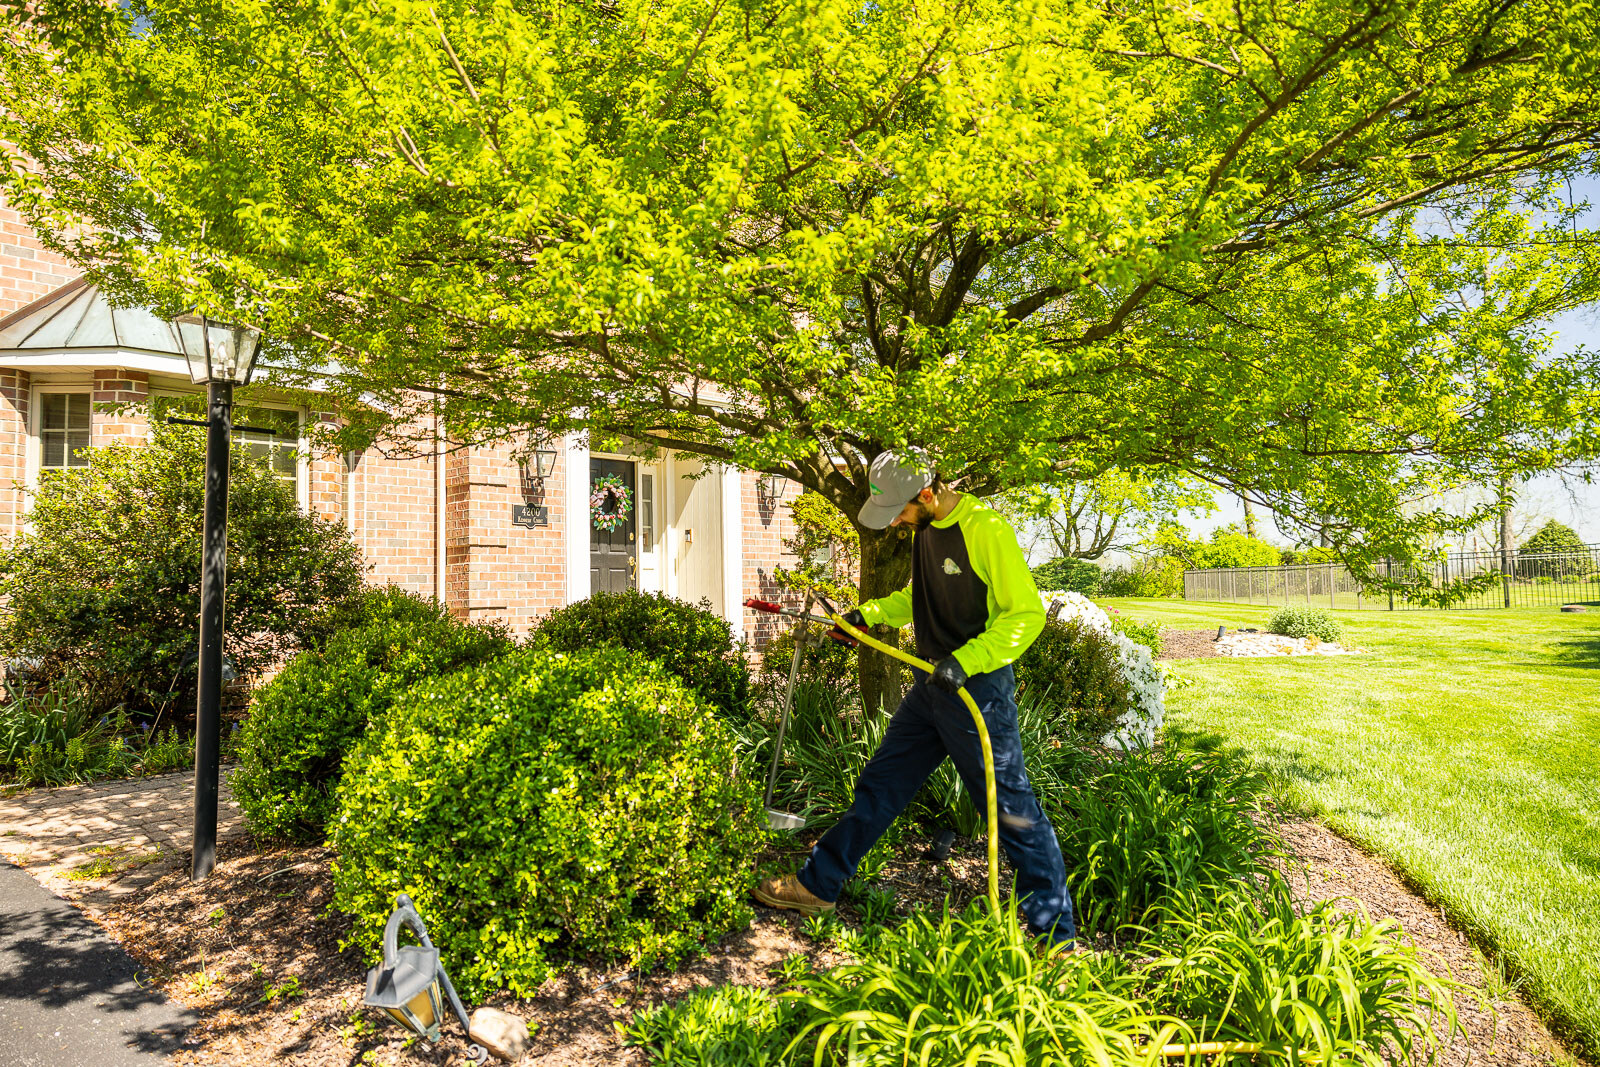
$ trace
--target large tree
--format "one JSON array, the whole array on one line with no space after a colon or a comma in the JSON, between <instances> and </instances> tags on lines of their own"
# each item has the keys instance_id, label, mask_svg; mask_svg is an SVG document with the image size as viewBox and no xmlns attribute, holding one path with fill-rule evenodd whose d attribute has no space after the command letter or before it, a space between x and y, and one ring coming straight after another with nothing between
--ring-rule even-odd
<instances>
[{"instance_id":1,"label":"large tree","mask_svg":"<svg viewBox=\"0 0 1600 1067\"><path fill-rule=\"evenodd\" d=\"M1594 362L1550 357L1535 323L1595 296L1594 234L1575 232L1557 184L1592 167L1600 126L1592 8L1559 0L1131 0L844 0L595 0L583 2L412 0L6 0L18 46L4 50L0 132L31 164L11 167L5 194L114 292L251 320L293 348L302 369L403 427L436 404L457 440L501 438L529 427L620 437L790 476L852 515L867 495L866 464L886 446L926 445L976 493L1117 469L1183 471L1271 506L1281 526L1325 529L1352 561L1409 556L1424 534L1456 519L1402 501L1489 472L1535 470L1591 445ZM907 580L910 553L902 535L861 530L862 595L880 595ZM890 686L890 665L868 657L862 675L869 702Z\"/></svg>"}]
</instances>

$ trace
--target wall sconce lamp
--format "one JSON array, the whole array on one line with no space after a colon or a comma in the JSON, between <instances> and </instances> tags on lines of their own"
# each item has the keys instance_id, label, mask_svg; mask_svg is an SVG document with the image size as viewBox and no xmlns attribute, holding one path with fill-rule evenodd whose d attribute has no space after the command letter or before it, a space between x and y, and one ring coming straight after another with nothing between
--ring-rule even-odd
<instances>
[{"instance_id":1,"label":"wall sconce lamp","mask_svg":"<svg viewBox=\"0 0 1600 1067\"><path fill-rule=\"evenodd\" d=\"M546 481L553 473L556 456L554 449L535 449L531 456L519 460L521 490L525 501L531 506L543 497Z\"/></svg>"},{"instance_id":2,"label":"wall sconce lamp","mask_svg":"<svg viewBox=\"0 0 1600 1067\"><path fill-rule=\"evenodd\" d=\"M785 479L781 475L770 473L764 473L758 479L757 484L758 500L761 506L770 507L780 499Z\"/></svg>"},{"instance_id":3,"label":"wall sconce lamp","mask_svg":"<svg viewBox=\"0 0 1600 1067\"><path fill-rule=\"evenodd\" d=\"M463 1006L440 960L439 951L431 943L422 920L406 894L399 894L384 931L382 963L368 972L364 1005L382 1010L394 1021L430 1043L440 1041L446 996L469 1040L468 1055L477 1064L486 1063L488 1051L470 1040L470 1025ZM420 946L397 946L400 925L409 926L420 939Z\"/></svg>"}]
</instances>

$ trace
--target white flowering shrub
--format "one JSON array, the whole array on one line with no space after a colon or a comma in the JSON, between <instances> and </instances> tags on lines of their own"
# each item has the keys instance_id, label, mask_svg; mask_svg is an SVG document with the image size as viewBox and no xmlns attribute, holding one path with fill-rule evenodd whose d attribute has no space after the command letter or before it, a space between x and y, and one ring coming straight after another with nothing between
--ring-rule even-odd
<instances>
[{"instance_id":1,"label":"white flowering shrub","mask_svg":"<svg viewBox=\"0 0 1600 1067\"><path fill-rule=\"evenodd\" d=\"M1039 592L1047 610L1059 603L1055 618L1061 621L1075 621L1083 628L1097 633L1116 649L1118 670L1129 691L1129 707L1101 739L1101 743L1111 747L1148 748L1153 746L1156 734L1164 719L1165 684L1162 671L1148 648L1133 641L1115 629L1107 613L1082 594L1070 591L1051 590Z\"/></svg>"}]
</instances>

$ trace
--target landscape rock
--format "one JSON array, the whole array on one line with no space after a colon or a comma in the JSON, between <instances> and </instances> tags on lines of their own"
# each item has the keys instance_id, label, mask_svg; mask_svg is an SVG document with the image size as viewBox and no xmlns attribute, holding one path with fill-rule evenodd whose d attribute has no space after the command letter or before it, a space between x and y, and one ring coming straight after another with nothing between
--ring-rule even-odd
<instances>
[{"instance_id":1,"label":"landscape rock","mask_svg":"<svg viewBox=\"0 0 1600 1067\"><path fill-rule=\"evenodd\" d=\"M508 1061L515 1061L527 1051L530 1039L528 1025L523 1019L510 1013L482 1006L471 1014L469 1031L471 1040L487 1049L495 1057Z\"/></svg>"}]
</instances>

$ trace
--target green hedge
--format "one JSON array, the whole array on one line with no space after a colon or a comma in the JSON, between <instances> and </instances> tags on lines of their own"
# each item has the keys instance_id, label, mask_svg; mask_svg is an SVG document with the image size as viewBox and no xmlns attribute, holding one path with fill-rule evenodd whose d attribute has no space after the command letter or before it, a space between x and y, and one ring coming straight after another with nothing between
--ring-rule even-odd
<instances>
[{"instance_id":1,"label":"green hedge","mask_svg":"<svg viewBox=\"0 0 1600 1067\"><path fill-rule=\"evenodd\" d=\"M1314 636L1323 641L1336 642L1343 636L1343 625L1336 620L1328 609L1317 606L1303 605L1289 605L1277 610L1266 624L1269 632L1295 638Z\"/></svg>"},{"instance_id":2,"label":"green hedge","mask_svg":"<svg viewBox=\"0 0 1600 1067\"><path fill-rule=\"evenodd\" d=\"M648 967L676 962L750 919L745 896L753 877L751 863L765 836L757 785L733 772L736 742L730 728L660 665L635 652L601 648L579 654L530 649L411 689L351 756L331 837L336 852L335 905L355 918L354 941L374 954L396 893L408 892L426 919L468 1001L502 988L530 997L563 958L584 956Z\"/></svg>"},{"instance_id":3,"label":"green hedge","mask_svg":"<svg viewBox=\"0 0 1600 1067\"><path fill-rule=\"evenodd\" d=\"M750 718L751 673L729 625L704 598L698 606L658 593L600 593L549 613L529 640L532 647L557 651L578 652L603 646L620 647L645 654L656 660L733 723L746 723Z\"/></svg>"},{"instance_id":4,"label":"green hedge","mask_svg":"<svg viewBox=\"0 0 1600 1067\"><path fill-rule=\"evenodd\" d=\"M240 766L230 781L248 827L261 837L302 842L322 842L334 808L333 794L349 750L374 722L386 714L397 694L416 682L507 655L515 646L500 625L462 625L437 603L392 587L370 591L339 617L351 628L330 636L322 649L300 654L259 691L241 732Z\"/></svg>"}]
</instances>

